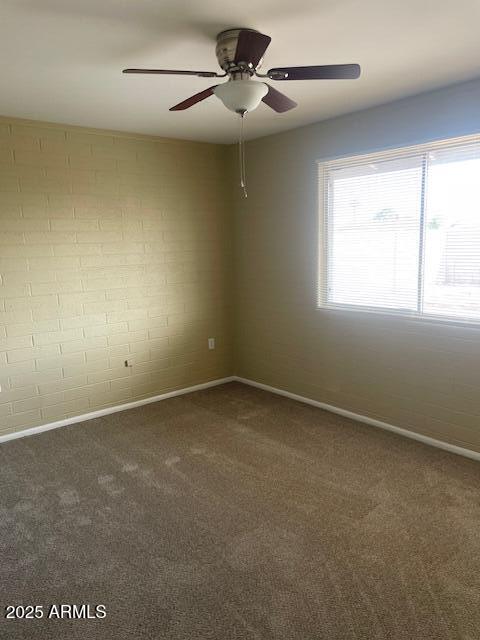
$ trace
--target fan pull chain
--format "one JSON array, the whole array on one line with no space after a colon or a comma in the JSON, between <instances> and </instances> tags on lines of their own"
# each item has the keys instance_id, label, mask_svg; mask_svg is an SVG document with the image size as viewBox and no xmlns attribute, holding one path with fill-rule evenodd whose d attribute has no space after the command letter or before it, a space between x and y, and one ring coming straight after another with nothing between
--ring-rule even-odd
<instances>
[{"instance_id":1,"label":"fan pull chain","mask_svg":"<svg viewBox=\"0 0 480 640\"><path fill-rule=\"evenodd\" d=\"M244 198L247 198L246 173L245 153L244 130L244 119L247 112L240 112L240 120L239 147L239 156L240 178L240 185L243 191Z\"/></svg>"}]
</instances>

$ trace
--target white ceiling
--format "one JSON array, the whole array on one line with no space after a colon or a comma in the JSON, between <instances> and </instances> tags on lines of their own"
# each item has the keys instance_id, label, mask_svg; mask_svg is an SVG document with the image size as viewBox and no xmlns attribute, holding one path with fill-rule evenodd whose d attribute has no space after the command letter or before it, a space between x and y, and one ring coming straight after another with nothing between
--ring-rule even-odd
<instances>
[{"instance_id":1,"label":"white ceiling","mask_svg":"<svg viewBox=\"0 0 480 640\"><path fill-rule=\"evenodd\" d=\"M300 104L287 114L276 114L263 104L248 117L247 137L252 138L296 127L391 100L480 76L480 0L264 0L233 2L215 0L0 0L0 114L4 115L197 140L227 143L236 139L238 129L235 117L214 96L187 111L170 113L168 107L216 82L196 77L128 76L120 74L123 67L146 67L218 70L214 50L216 33L227 28L242 26L255 28L273 37L262 67L359 62L362 66L362 79L354 81L271 82Z\"/></svg>"}]
</instances>

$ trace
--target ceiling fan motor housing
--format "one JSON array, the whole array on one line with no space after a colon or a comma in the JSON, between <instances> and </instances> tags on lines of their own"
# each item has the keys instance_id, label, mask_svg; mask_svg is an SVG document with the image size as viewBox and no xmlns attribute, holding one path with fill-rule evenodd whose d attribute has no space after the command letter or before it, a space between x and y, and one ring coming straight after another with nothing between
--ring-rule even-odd
<instances>
[{"instance_id":1,"label":"ceiling fan motor housing","mask_svg":"<svg viewBox=\"0 0 480 640\"><path fill-rule=\"evenodd\" d=\"M255 67L251 60L243 60L235 62L238 39L241 31L245 31L259 33L253 29L238 28L236 29L230 29L217 34L216 56L220 67L228 74L241 73L248 73L250 77L254 74L255 68L261 67L262 59Z\"/></svg>"}]
</instances>

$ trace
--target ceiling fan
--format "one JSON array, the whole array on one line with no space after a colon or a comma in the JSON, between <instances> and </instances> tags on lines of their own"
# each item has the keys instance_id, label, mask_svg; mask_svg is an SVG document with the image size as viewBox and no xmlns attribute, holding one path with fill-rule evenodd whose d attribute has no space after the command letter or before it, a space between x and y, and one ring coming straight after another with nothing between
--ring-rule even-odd
<instances>
[{"instance_id":1,"label":"ceiling fan","mask_svg":"<svg viewBox=\"0 0 480 640\"><path fill-rule=\"evenodd\" d=\"M253 76L278 81L292 80L355 79L360 76L360 66L356 64L346 64L271 68L265 75L258 72L265 52L271 41L270 37L250 28L224 30L217 37L216 54L219 65L224 72L223 74L211 71L166 70L160 69L124 69L123 73L132 74L189 75L207 78L223 78L228 76L228 82L211 86L170 108L170 111L185 110L215 94L227 108L243 116L257 107L261 101L280 114L298 106L294 101L265 82L252 80Z\"/></svg>"},{"instance_id":2,"label":"ceiling fan","mask_svg":"<svg viewBox=\"0 0 480 640\"><path fill-rule=\"evenodd\" d=\"M132 74L185 75L206 78L228 78L227 82L211 86L170 108L170 111L181 111L187 109L213 95L217 96L227 108L241 116L241 123L239 146L240 185L243 190L243 196L247 198L243 125L245 115L257 108L261 101L280 114L297 106L297 103L265 82L252 80L253 76L278 81L292 80L355 79L360 76L360 66L356 64L346 64L271 68L265 75L258 72L264 55L271 41L271 37L249 28L237 28L224 31L217 35L216 54L219 65L224 72L184 70L142 69L130 68L124 69L123 73Z\"/></svg>"}]
</instances>

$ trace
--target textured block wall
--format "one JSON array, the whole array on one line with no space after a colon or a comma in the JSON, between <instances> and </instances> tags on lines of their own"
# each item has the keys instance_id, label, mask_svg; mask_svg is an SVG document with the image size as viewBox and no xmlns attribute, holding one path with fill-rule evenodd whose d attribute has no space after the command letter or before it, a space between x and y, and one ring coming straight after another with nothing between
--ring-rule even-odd
<instances>
[{"instance_id":1,"label":"textured block wall","mask_svg":"<svg viewBox=\"0 0 480 640\"><path fill-rule=\"evenodd\" d=\"M4 119L0 120L0 384L0 434L135 400L231 374L229 315L231 237L229 191L224 186L227 147L152 138ZM209 352L206 338L214 335L218 348ZM126 358L134 360L131 369L123 366Z\"/></svg>"}]
</instances>

